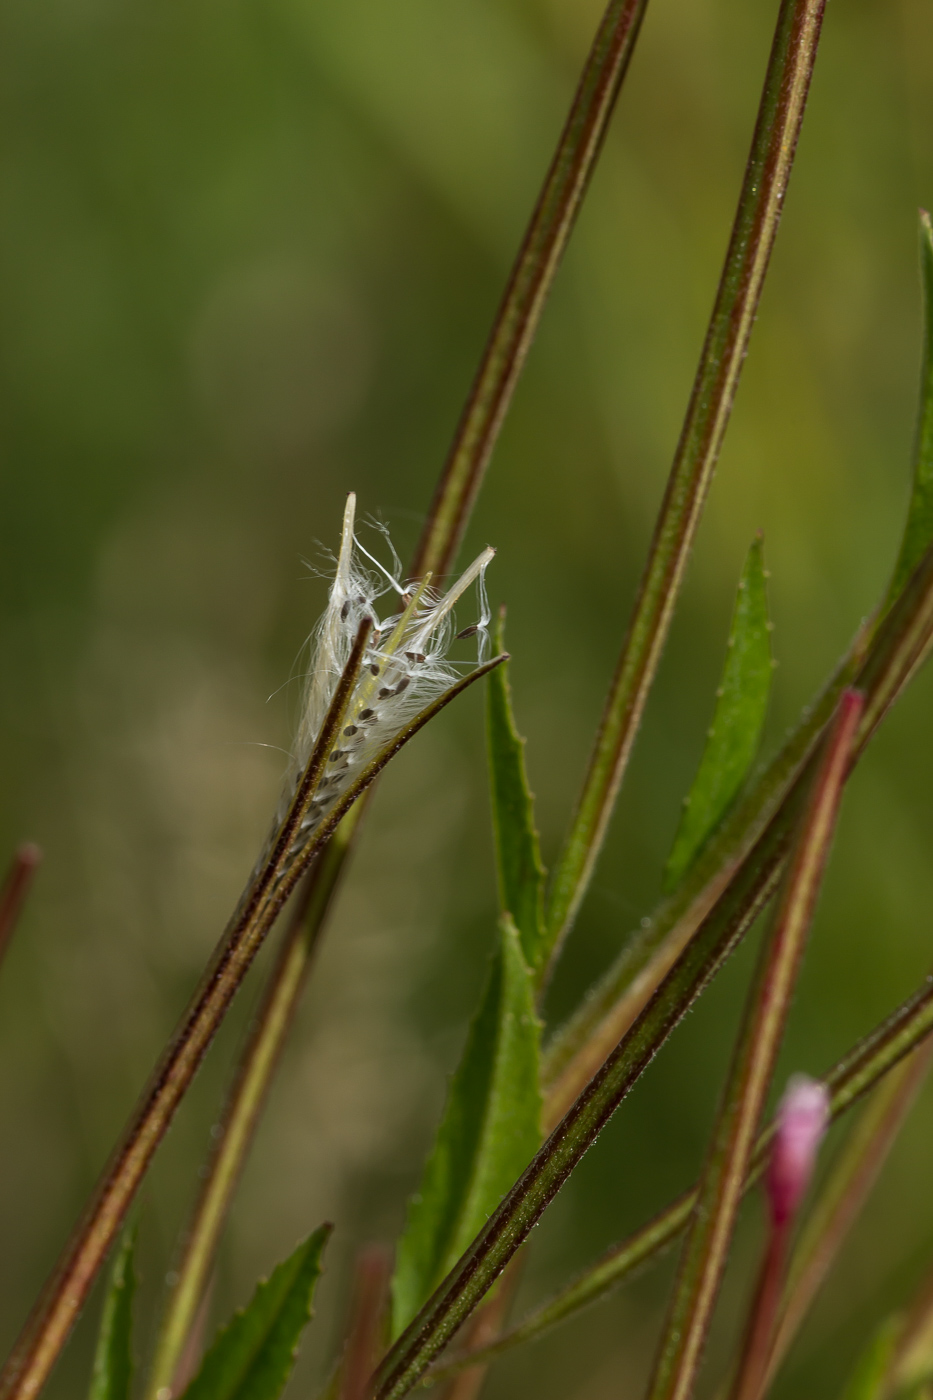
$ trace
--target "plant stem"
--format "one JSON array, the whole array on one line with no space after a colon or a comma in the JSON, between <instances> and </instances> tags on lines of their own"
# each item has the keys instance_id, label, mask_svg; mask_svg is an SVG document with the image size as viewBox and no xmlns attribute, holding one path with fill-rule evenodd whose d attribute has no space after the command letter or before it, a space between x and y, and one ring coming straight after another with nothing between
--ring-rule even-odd
<instances>
[{"instance_id":1,"label":"plant stem","mask_svg":"<svg viewBox=\"0 0 933 1400\"><path fill-rule=\"evenodd\" d=\"M298 855L293 844L314 793L317 778L331 749L359 671L371 623L363 622L302 779L267 858L250 881L235 914L212 957L183 1018L150 1079L72 1237L0 1375L0 1400L31 1400L42 1386L71 1328L151 1160L218 1027L266 935L314 857L324 848L345 814L400 749L451 700L507 658L501 655L465 676L407 724L345 790Z\"/></svg>"},{"instance_id":2,"label":"plant stem","mask_svg":"<svg viewBox=\"0 0 933 1400\"><path fill-rule=\"evenodd\" d=\"M391 1255L385 1248L374 1246L361 1252L356 1265L355 1298L342 1370L340 1400L367 1400L367 1383L384 1340L389 1284L391 1273Z\"/></svg>"},{"instance_id":3,"label":"plant stem","mask_svg":"<svg viewBox=\"0 0 933 1400\"><path fill-rule=\"evenodd\" d=\"M317 945L325 911L337 887L346 852L363 806L360 802L350 810L306 876L298 904L293 913L220 1121L217 1140L190 1224L177 1278L160 1330L146 1393L150 1400L168 1400L174 1390L173 1379L208 1281L217 1245L286 1036L291 1025Z\"/></svg>"},{"instance_id":4,"label":"plant stem","mask_svg":"<svg viewBox=\"0 0 933 1400\"><path fill-rule=\"evenodd\" d=\"M489 1361L520 1344L532 1340L601 1299L669 1245L685 1227L697 1202L698 1188L693 1187L622 1243L613 1246L594 1264L492 1344L444 1359L430 1368L430 1379L439 1381L479 1361ZM854 1047L822 1078L830 1092L831 1121L835 1121L891 1074L929 1037L933 1027L933 976L929 976L924 986ZM765 1170L775 1126L773 1122L759 1137L744 1187L746 1192L758 1181ZM933 1040L921 1052L933 1054Z\"/></svg>"},{"instance_id":5,"label":"plant stem","mask_svg":"<svg viewBox=\"0 0 933 1400\"><path fill-rule=\"evenodd\" d=\"M0 893L0 963L3 960L16 927L37 867L43 857L39 847L31 843L24 843L15 852Z\"/></svg>"},{"instance_id":6,"label":"plant stem","mask_svg":"<svg viewBox=\"0 0 933 1400\"><path fill-rule=\"evenodd\" d=\"M766 1384L770 1384L874 1184L933 1062L933 1041L926 1042L893 1070L872 1096L808 1216L800 1238L795 1247L768 1362Z\"/></svg>"},{"instance_id":7,"label":"plant stem","mask_svg":"<svg viewBox=\"0 0 933 1400\"><path fill-rule=\"evenodd\" d=\"M746 1006L727 1085L701 1181L649 1392L650 1400L688 1400L693 1391L730 1245L759 1121L770 1084L829 851L864 699L859 691L845 691L817 773L772 926L764 942ZM775 1278L765 1277L765 1291L777 1298ZM779 1268L783 1252L782 1245L771 1266Z\"/></svg>"},{"instance_id":8,"label":"plant stem","mask_svg":"<svg viewBox=\"0 0 933 1400\"><path fill-rule=\"evenodd\" d=\"M575 916L592 875L667 634L684 571L726 429L776 233L795 152L819 38L824 0L782 0L751 148L722 275L684 423L626 637L613 680L579 801L552 880L547 916L553 961Z\"/></svg>"},{"instance_id":9,"label":"plant stem","mask_svg":"<svg viewBox=\"0 0 933 1400\"><path fill-rule=\"evenodd\" d=\"M438 576L449 570L461 540L558 267L587 190L639 32L648 0L610 0L590 49L573 102L515 262L450 449L412 567L413 577L431 570Z\"/></svg>"}]
</instances>

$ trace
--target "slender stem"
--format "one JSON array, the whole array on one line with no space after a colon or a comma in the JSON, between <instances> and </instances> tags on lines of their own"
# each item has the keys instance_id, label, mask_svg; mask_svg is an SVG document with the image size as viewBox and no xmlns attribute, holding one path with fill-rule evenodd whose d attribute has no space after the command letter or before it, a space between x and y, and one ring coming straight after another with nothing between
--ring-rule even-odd
<instances>
[{"instance_id":1,"label":"slender stem","mask_svg":"<svg viewBox=\"0 0 933 1400\"><path fill-rule=\"evenodd\" d=\"M54 1363L151 1160L220 1023L273 922L315 856L325 847L345 814L400 749L450 701L507 658L500 655L463 678L423 710L386 745L345 790L298 854L289 835L301 826L301 813L309 807L319 773L331 749L360 668L370 628L363 622L306 769L268 857L251 880L234 917L219 944L176 1033L163 1054L71 1239L0 1375L0 1400L27 1400L38 1392Z\"/></svg>"},{"instance_id":2,"label":"slender stem","mask_svg":"<svg viewBox=\"0 0 933 1400\"><path fill-rule=\"evenodd\" d=\"M610 0L588 55L573 102L515 262L450 449L411 571L417 577L429 569L440 575L448 571L461 540L558 267L586 193L639 32L648 0Z\"/></svg>"},{"instance_id":3,"label":"slender stem","mask_svg":"<svg viewBox=\"0 0 933 1400\"><path fill-rule=\"evenodd\" d=\"M547 919L554 957L570 926L589 883L670 625L674 606L728 421L776 233L797 144L819 38L824 0L782 0L755 130L725 264L684 423L627 634L609 694L580 799L551 886Z\"/></svg>"},{"instance_id":4,"label":"slender stem","mask_svg":"<svg viewBox=\"0 0 933 1400\"><path fill-rule=\"evenodd\" d=\"M767 1369L768 1357L780 1300L789 1236L789 1221L771 1230L761 1268L749 1319L749 1325L736 1378L729 1400L759 1400Z\"/></svg>"},{"instance_id":5,"label":"slender stem","mask_svg":"<svg viewBox=\"0 0 933 1400\"><path fill-rule=\"evenodd\" d=\"M476 1350L449 1357L431 1367L429 1378L439 1381L478 1361L487 1361L541 1335L602 1298L671 1244L685 1227L697 1202L698 1188L693 1187L626 1240L612 1247L593 1265L494 1342ZM933 976L929 976L923 987L854 1047L822 1078L830 1091L831 1121L838 1119L900 1066L926 1040L923 1052L933 1054L933 1041L928 1040L933 1029ZM774 1128L773 1123L759 1136L744 1188L747 1192L760 1178L766 1166Z\"/></svg>"},{"instance_id":6,"label":"slender stem","mask_svg":"<svg viewBox=\"0 0 933 1400\"><path fill-rule=\"evenodd\" d=\"M772 926L764 942L748 999L724 1098L717 1120L649 1391L650 1400L689 1400L693 1390L729 1250L745 1179L751 1162L757 1127L769 1087L832 839L863 702L862 693L848 689L844 695L817 774Z\"/></svg>"},{"instance_id":7,"label":"slender stem","mask_svg":"<svg viewBox=\"0 0 933 1400\"><path fill-rule=\"evenodd\" d=\"M385 1248L374 1246L362 1251L357 1261L354 1304L342 1370L340 1400L367 1400L366 1392L373 1365L383 1344L391 1267L391 1256Z\"/></svg>"},{"instance_id":8,"label":"slender stem","mask_svg":"<svg viewBox=\"0 0 933 1400\"><path fill-rule=\"evenodd\" d=\"M31 843L24 843L17 849L0 892L0 962L2 962L17 924L37 867L42 858L42 853L38 846Z\"/></svg>"},{"instance_id":9,"label":"slender stem","mask_svg":"<svg viewBox=\"0 0 933 1400\"><path fill-rule=\"evenodd\" d=\"M874 1092L809 1215L794 1251L768 1362L766 1383L770 1384L874 1184L929 1071L933 1055L933 1041L928 1041L897 1066Z\"/></svg>"},{"instance_id":10,"label":"slender stem","mask_svg":"<svg viewBox=\"0 0 933 1400\"><path fill-rule=\"evenodd\" d=\"M206 1178L189 1225L184 1253L177 1269L177 1279L160 1330L146 1393L150 1400L169 1400L175 1389L173 1379L210 1275L217 1245L284 1042L293 1019L316 948L324 911L336 889L347 849L363 805L359 804L351 809L306 876L298 906L294 910L221 1119Z\"/></svg>"}]
</instances>

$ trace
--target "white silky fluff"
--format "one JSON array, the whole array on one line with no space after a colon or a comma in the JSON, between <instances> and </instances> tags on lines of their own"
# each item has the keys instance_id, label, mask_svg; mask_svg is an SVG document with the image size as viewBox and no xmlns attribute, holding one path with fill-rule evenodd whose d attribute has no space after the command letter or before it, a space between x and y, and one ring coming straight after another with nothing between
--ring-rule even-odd
<instances>
[{"instance_id":1,"label":"white silky fluff","mask_svg":"<svg viewBox=\"0 0 933 1400\"><path fill-rule=\"evenodd\" d=\"M311 661L291 767L279 816L283 815L310 757L339 680L348 661L362 619L371 618L373 625L361 672L301 835L301 843L321 823L345 788L376 754L423 708L454 683L458 675L447 655L454 633L454 605L475 583L479 608L479 619L456 636L476 635L480 662L486 647L489 612L485 589L485 572L496 551L487 547L444 595L437 592L425 580L402 586L400 561L390 545L394 566L387 570L361 546L354 533L356 498L351 492L345 508L340 551L326 609L311 641ZM390 603L384 617L376 609L383 597Z\"/></svg>"}]
</instances>

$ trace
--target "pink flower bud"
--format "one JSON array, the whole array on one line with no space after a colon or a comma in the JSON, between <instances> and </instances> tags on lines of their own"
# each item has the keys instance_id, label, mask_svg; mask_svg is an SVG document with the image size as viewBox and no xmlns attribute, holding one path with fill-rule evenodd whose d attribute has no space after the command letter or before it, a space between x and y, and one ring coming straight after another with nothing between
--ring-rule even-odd
<instances>
[{"instance_id":1,"label":"pink flower bud","mask_svg":"<svg viewBox=\"0 0 933 1400\"><path fill-rule=\"evenodd\" d=\"M785 1226L794 1216L811 1178L819 1147L829 1122L829 1094L825 1085L804 1075L795 1075L790 1080L778 1110L778 1122L768 1176L768 1190L774 1226Z\"/></svg>"}]
</instances>

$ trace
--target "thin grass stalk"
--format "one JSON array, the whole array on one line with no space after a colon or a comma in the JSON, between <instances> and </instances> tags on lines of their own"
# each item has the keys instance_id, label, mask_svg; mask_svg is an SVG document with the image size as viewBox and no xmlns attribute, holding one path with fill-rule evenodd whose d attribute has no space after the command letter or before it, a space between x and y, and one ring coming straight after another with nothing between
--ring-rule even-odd
<instances>
[{"instance_id":1,"label":"thin grass stalk","mask_svg":"<svg viewBox=\"0 0 933 1400\"><path fill-rule=\"evenodd\" d=\"M555 276L588 187L637 39L648 0L610 0L590 49L573 102L509 278L440 479L412 567L412 577L430 570L441 576L451 568Z\"/></svg>"},{"instance_id":2,"label":"thin grass stalk","mask_svg":"<svg viewBox=\"0 0 933 1400\"><path fill-rule=\"evenodd\" d=\"M933 1041L926 1042L890 1073L872 1096L809 1214L793 1253L768 1364L764 1390L768 1389L853 1225L861 1211L928 1074L933 1057Z\"/></svg>"},{"instance_id":3,"label":"thin grass stalk","mask_svg":"<svg viewBox=\"0 0 933 1400\"><path fill-rule=\"evenodd\" d=\"M160 1329L146 1392L150 1400L167 1400L176 1390L175 1373L210 1277L217 1246L284 1043L289 1031L317 948L325 913L337 887L348 847L361 813L362 803L358 803L346 816L307 874L280 950L218 1124L217 1139L207 1165L207 1173L188 1227L184 1252L176 1270L177 1276Z\"/></svg>"},{"instance_id":4,"label":"thin grass stalk","mask_svg":"<svg viewBox=\"0 0 933 1400\"><path fill-rule=\"evenodd\" d=\"M401 748L449 702L507 658L499 655L456 683L405 725L346 788L298 856L286 836L297 832L314 792L315 778L331 749L358 673L370 628L363 623L311 757L268 860L250 882L235 915L218 946L179 1027L160 1060L75 1231L0 1375L0 1400L27 1400L40 1390L72 1326L150 1162L219 1025L273 922L316 855L323 849L348 810Z\"/></svg>"},{"instance_id":5,"label":"thin grass stalk","mask_svg":"<svg viewBox=\"0 0 933 1400\"><path fill-rule=\"evenodd\" d=\"M547 920L553 962L582 901L601 846L670 625L676 599L730 415L776 233L796 149L820 33L824 0L782 0L751 148L725 263L687 412L626 637L608 697L584 784L566 841L555 867L548 903Z\"/></svg>"},{"instance_id":6,"label":"thin grass stalk","mask_svg":"<svg viewBox=\"0 0 933 1400\"><path fill-rule=\"evenodd\" d=\"M724 1270L760 1119L772 1076L827 860L864 698L859 691L845 691L810 796L774 920L762 947L704 1171L648 1393L651 1400L687 1400L692 1395Z\"/></svg>"},{"instance_id":7,"label":"thin grass stalk","mask_svg":"<svg viewBox=\"0 0 933 1400\"><path fill-rule=\"evenodd\" d=\"M699 1192L695 1185L627 1239L611 1248L593 1265L495 1341L483 1347L447 1357L430 1367L429 1379L441 1381L471 1365L492 1360L519 1345L538 1338L602 1298L671 1245L690 1220ZM830 1119L834 1122L902 1066L904 1060L927 1041L933 1030L933 975L919 990L855 1046L822 1078L830 1092ZM766 1168L775 1125L773 1121L759 1136L744 1187L746 1193L757 1183ZM933 1040L928 1051L933 1055Z\"/></svg>"},{"instance_id":8,"label":"thin grass stalk","mask_svg":"<svg viewBox=\"0 0 933 1400\"><path fill-rule=\"evenodd\" d=\"M5 956L17 925L36 870L43 856L39 847L31 843L24 843L15 852L0 892L0 964Z\"/></svg>"}]
</instances>

